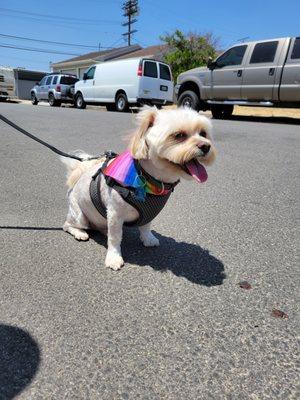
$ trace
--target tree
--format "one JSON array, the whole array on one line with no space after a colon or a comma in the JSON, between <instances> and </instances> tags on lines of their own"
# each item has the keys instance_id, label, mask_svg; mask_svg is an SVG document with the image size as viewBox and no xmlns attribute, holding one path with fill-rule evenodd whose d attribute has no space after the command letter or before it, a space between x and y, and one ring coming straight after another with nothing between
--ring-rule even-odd
<instances>
[{"instance_id":1,"label":"tree","mask_svg":"<svg viewBox=\"0 0 300 400\"><path fill-rule=\"evenodd\" d=\"M176 82L177 76L182 72L194 68L206 65L209 57L215 58L217 54L216 49L218 41L210 32L204 35L200 35L195 33L189 33L186 35L178 29L174 33L161 36L160 39L167 45L167 49L164 55L163 60L171 66L174 79Z\"/></svg>"}]
</instances>

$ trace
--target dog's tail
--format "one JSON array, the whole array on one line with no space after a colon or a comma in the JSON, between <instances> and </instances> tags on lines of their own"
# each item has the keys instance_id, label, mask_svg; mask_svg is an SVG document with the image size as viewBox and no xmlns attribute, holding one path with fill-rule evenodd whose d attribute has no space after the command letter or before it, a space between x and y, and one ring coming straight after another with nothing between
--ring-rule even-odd
<instances>
[{"instance_id":1,"label":"dog's tail","mask_svg":"<svg viewBox=\"0 0 300 400\"><path fill-rule=\"evenodd\" d=\"M60 159L67 169L67 185L69 189L73 188L79 179L82 174L90 168L100 162L101 162L102 158L90 160L89 159L91 156L79 150L72 153L81 158L87 161L81 161L74 159L64 157L60 155Z\"/></svg>"}]
</instances>

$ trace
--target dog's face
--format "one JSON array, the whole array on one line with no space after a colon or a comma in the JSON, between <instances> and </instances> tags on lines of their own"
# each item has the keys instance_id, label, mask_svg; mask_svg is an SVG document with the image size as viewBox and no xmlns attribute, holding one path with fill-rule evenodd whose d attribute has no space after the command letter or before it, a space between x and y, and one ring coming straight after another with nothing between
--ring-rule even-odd
<instances>
[{"instance_id":1,"label":"dog's face","mask_svg":"<svg viewBox=\"0 0 300 400\"><path fill-rule=\"evenodd\" d=\"M131 142L130 150L134 158L139 159L150 159L154 162L163 163L165 168L185 178L194 177L197 181L201 182L205 181L207 177L204 165L210 165L215 160L216 152L212 142L211 131L211 124L209 119L190 109L184 108L165 110L158 110L154 107L145 109L138 114L139 127Z\"/></svg>"}]
</instances>

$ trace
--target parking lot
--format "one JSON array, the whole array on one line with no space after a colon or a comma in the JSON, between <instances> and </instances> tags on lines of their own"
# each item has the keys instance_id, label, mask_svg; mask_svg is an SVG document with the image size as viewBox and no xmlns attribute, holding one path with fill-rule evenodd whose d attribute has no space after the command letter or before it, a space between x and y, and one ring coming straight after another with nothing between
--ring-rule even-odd
<instances>
[{"instance_id":1,"label":"parking lot","mask_svg":"<svg viewBox=\"0 0 300 400\"><path fill-rule=\"evenodd\" d=\"M226 121L214 121L214 135L219 155L216 163L208 171L209 178L205 186L183 181L176 189L167 206L154 222L153 228L161 242L160 248L145 248L139 243L136 229L125 229L123 244L125 267L118 273L104 267L106 238L95 232L88 242L78 242L61 230L67 211L67 205L64 167L55 154L0 122L1 138L1 193L0 227L1 247L0 351L3 355L0 365L0 398L8 399L18 394L20 399L215 399L296 399L297 374L296 369L297 351L296 328L299 324L297 305L298 270L295 262L296 250L296 202L299 197L297 174L299 170L299 125L295 123L270 122L234 119ZM29 131L64 151L81 149L93 155L109 149L120 152L126 145L126 138L134 126L134 114L129 114L14 104L1 104L1 113ZM272 310L284 311L284 318Z\"/></svg>"}]
</instances>

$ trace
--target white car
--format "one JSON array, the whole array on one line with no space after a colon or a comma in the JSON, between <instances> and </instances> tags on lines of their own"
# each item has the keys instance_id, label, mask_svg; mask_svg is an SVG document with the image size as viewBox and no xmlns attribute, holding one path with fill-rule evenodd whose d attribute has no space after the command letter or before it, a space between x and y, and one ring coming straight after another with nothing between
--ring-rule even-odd
<instances>
[{"instance_id":1,"label":"white car","mask_svg":"<svg viewBox=\"0 0 300 400\"><path fill-rule=\"evenodd\" d=\"M75 84L75 106L78 108L85 108L87 104L94 104L105 105L109 111L124 111L128 110L129 106L139 106L145 104L157 105L159 106L173 103L173 83L171 71L168 64L150 59L138 58L127 59L101 63L90 67L84 74L82 79Z\"/></svg>"}]
</instances>

